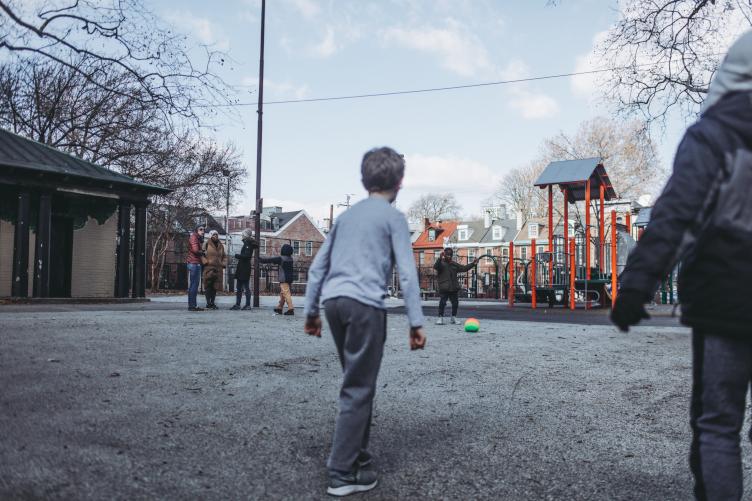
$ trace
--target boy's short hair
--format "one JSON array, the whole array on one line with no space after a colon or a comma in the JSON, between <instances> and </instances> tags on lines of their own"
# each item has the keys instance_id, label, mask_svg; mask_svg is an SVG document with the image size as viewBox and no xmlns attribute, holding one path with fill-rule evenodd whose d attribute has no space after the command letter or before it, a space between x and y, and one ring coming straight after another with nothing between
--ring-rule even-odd
<instances>
[{"instance_id":1,"label":"boy's short hair","mask_svg":"<svg viewBox=\"0 0 752 501\"><path fill-rule=\"evenodd\" d=\"M394 150L388 147L373 148L365 154L362 161L361 168L362 183L368 192L393 190L397 188L404 175L405 165L403 156L398 153Z\"/></svg>"}]
</instances>

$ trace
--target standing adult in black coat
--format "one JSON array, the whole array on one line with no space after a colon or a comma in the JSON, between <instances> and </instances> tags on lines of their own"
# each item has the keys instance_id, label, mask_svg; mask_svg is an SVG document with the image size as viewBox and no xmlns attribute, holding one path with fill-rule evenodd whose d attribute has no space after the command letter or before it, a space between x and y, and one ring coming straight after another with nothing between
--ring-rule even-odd
<instances>
[{"instance_id":1,"label":"standing adult in black coat","mask_svg":"<svg viewBox=\"0 0 752 501\"><path fill-rule=\"evenodd\" d=\"M236 304L230 309L239 311L243 292L245 292L246 301L243 310L251 310L251 301L250 280L252 259L254 250L259 246L254 239L250 229L245 229L241 235L243 246L239 254L234 254L238 262L235 273L236 285Z\"/></svg>"},{"instance_id":2,"label":"standing adult in black coat","mask_svg":"<svg viewBox=\"0 0 752 501\"><path fill-rule=\"evenodd\" d=\"M612 316L612 321L624 331L648 316L643 307L679 258L682 264L679 279L679 289L682 305L682 322L693 328L693 378L690 420L693 437L690 455L690 466L695 478L695 495L697 499L739 500L743 494L739 436L744 419L746 396L752 375L752 310L748 290L752 277L752 198L749 193L752 186L752 30L734 43L711 83L700 120L688 129L677 151L673 173L652 211L649 226L628 259Z\"/></svg>"}]
</instances>

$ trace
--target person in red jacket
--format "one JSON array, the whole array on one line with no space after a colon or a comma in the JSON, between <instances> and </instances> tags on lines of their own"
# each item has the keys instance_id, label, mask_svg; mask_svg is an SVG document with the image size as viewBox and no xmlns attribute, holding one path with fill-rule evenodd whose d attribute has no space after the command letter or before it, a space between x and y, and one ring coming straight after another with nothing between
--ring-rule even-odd
<instances>
[{"instance_id":1,"label":"person in red jacket","mask_svg":"<svg viewBox=\"0 0 752 501\"><path fill-rule=\"evenodd\" d=\"M205 230L204 225L198 225L189 237L189 247L186 260L188 271L189 280L188 297L188 307L189 311L201 311L202 309L197 306L197 296L201 274L201 259L203 255L202 245L203 243Z\"/></svg>"}]
</instances>

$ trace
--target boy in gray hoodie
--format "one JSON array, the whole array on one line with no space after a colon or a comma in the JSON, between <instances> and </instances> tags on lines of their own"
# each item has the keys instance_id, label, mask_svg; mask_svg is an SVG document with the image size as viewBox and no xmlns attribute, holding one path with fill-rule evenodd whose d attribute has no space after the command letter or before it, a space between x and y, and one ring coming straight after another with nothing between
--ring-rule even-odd
<instances>
[{"instance_id":1,"label":"boy in gray hoodie","mask_svg":"<svg viewBox=\"0 0 752 501\"><path fill-rule=\"evenodd\" d=\"M404 161L401 155L388 147L370 150L364 155L361 167L362 182L370 196L359 202L340 216L309 270L305 307L305 333L320 337L322 324L319 314L319 301L323 300L328 324L333 336L343 371L343 380L331 453L327 464L329 475L328 493L337 497L369 490L376 486L377 477L368 448L373 400L386 337L386 312L384 300L387 296L387 284L395 263L398 270L408 315L410 349L423 349L426 339L422 326L423 322L417 273L412 252L409 229L405 216L390 204L396 199L404 174Z\"/></svg>"}]
</instances>

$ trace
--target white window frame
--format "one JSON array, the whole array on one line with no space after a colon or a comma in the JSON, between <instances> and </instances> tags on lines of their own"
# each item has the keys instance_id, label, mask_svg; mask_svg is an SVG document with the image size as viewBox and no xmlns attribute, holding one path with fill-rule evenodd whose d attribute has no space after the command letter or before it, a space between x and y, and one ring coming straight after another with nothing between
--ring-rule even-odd
<instances>
[{"instance_id":1,"label":"white window frame","mask_svg":"<svg viewBox=\"0 0 752 501\"><path fill-rule=\"evenodd\" d=\"M475 249L468 249L468 260L473 260L475 257Z\"/></svg>"},{"instance_id":2,"label":"white window frame","mask_svg":"<svg viewBox=\"0 0 752 501\"><path fill-rule=\"evenodd\" d=\"M463 228L458 230L458 240L461 241L467 241L469 238L469 231L467 228Z\"/></svg>"},{"instance_id":3,"label":"white window frame","mask_svg":"<svg viewBox=\"0 0 752 501\"><path fill-rule=\"evenodd\" d=\"M299 256L300 254L300 244L301 242L297 240L294 240L293 243L293 255Z\"/></svg>"},{"instance_id":4,"label":"white window frame","mask_svg":"<svg viewBox=\"0 0 752 501\"><path fill-rule=\"evenodd\" d=\"M503 237L503 230L501 226L493 226L492 229L492 238L495 240L501 240Z\"/></svg>"},{"instance_id":5,"label":"white window frame","mask_svg":"<svg viewBox=\"0 0 752 501\"><path fill-rule=\"evenodd\" d=\"M305 255L308 256L312 256L313 252L313 242L311 241L306 241L305 250Z\"/></svg>"},{"instance_id":6,"label":"white window frame","mask_svg":"<svg viewBox=\"0 0 752 501\"><path fill-rule=\"evenodd\" d=\"M265 238L261 238L260 241L259 250L259 254L262 255L266 255L267 253L267 239Z\"/></svg>"},{"instance_id":7,"label":"white window frame","mask_svg":"<svg viewBox=\"0 0 752 501\"><path fill-rule=\"evenodd\" d=\"M508 258L509 256L509 248L507 247L503 247L502 250L502 257L504 258Z\"/></svg>"},{"instance_id":8,"label":"white window frame","mask_svg":"<svg viewBox=\"0 0 752 501\"><path fill-rule=\"evenodd\" d=\"M428 241L432 242L436 240L436 230L432 228L428 230Z\"/></svg>"},{"instance_id":9,"label":"white window frame","mask_svg":"<svg viewBox=\"0 0 752 501\"><path fill-rule=\"evenodd\" d=\"M425 255L424 251L420 251L418 254L419 261L419 265L422 266L425 264Z\"/></svg>"},{"instance_id":10,"label":"white window frame","mask_svg":"<svg viewBox=\"0 0 752 501\"><path fill-rule=\"evenodd\" d=\"M538 238L539 236L539 224L537 223L529 223L528 228L528 237L532 239L533 238Z\"/></svg>"},{"instance_id":11,"label":"white window frame","mask_svg":"<svg viewBox=\"0 0 752 501\"><path fill-rule=\"evenodd\" d=\"M523 246L521 247L520 248L520 258L524 260L527 259L527 247Z\"/></svg>"}]
</instances>

